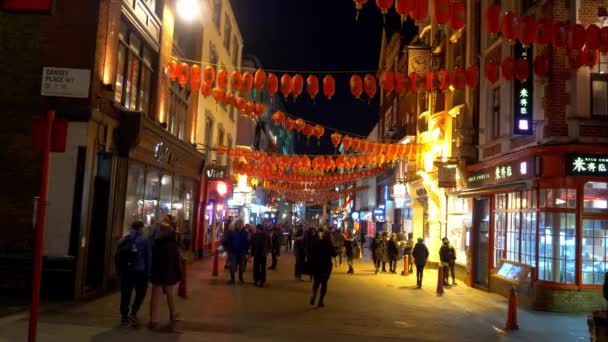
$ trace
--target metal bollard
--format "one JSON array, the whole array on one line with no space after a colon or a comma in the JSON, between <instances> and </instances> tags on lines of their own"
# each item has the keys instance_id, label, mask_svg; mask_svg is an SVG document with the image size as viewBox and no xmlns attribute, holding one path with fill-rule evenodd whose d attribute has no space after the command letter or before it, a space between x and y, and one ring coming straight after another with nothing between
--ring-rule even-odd
<instances>
[{"instance_id":1,"label":"metal bollard","mask_svg":"<svg viewBox=\"0 0 608 342\"><path fill-rule=\"evenodd\" d=\"M516 290L512 287L509 292L508 307L508 315L506 325L506 329L511 330L518 330L519 328L518 324L517 323L517 297L515 291Z\"/></svg>"},{"instance_id":2,"label":"metal bollard","mask_svg":"<svg viewBox=\"0 0 608 342\"><path fill-rule=\"evenodd\" d=\"M443 268L440 264L439 266L438 271L438 278L437 289L436 291L438 296L442 296L444 292L444 285L443 272Z\"/></svg>"}]
</instances>

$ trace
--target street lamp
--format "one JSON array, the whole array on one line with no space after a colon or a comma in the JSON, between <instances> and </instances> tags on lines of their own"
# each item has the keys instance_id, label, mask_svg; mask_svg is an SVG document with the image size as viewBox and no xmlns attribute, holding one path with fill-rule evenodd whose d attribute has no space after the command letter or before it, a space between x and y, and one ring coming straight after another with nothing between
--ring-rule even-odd
<instances>
[{"instance_id":1,"label":"street lamp","mask_svg":"<svg viewBox=\"0 0 608 342\"><path fill-rule=\"evenodd\" d=\"M183 19L187 21L191 21L195 19L199 16L200 12L200 5L199 0L178 0L176 6L178 15Z\"/></svg>"}]
</instances>

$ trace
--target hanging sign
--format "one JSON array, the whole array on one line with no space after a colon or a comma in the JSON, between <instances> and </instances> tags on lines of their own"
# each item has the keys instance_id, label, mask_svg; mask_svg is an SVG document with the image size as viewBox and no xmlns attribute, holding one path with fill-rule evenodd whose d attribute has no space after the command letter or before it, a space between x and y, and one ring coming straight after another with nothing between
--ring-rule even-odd
<instances>
[{"instance_id":1,"label":"hanging sign","mask_svg":"<svg viewBox=\"0 0 608 342\"><path fill-rule=\"evenodd\" d=\"M533 135L533 73L530 72L527 79L525 81L513 80L514 88L514 126L514 134L521 135ZM532 50L532 46L530 45L524 48L522 44L518 42L514 47L515 59L523 59L527 60L528 70L532 70L533 61Z\"/></svg>"},{"instance_id":2,"label":"hanging sign","mask_svg":"<svg viewBox=\"0 0 608 342\"><path fill-rule=\"evenodd\" d=\"M452 188L456 187L456 167L449 167L443 166L438 169L438 187L441 188Z\"/></svg>"},{"instance_id":3,"label":"hanging sign","mask_svg":"<svg viewBox=\"0 0 608 342\"><path fill-rule=\"evenodd\" d=\"M566 172L568 175L583 176L608 176L608 155L583 154L577 153L571 153L566 156Z\"/></svg>"}]
</instances>

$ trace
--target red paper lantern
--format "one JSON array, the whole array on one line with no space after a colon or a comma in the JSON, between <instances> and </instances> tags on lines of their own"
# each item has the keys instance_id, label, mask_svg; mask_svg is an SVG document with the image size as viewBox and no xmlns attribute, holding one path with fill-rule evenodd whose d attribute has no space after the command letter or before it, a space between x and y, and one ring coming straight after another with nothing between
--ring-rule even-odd
<instances>
[{"instance_id":1,"label":"red paper lantern","mask_svg":"<svg viewBox=\"0 0 608 342\"><path fill-rule=\"evenodd\" d=\"M452 83L454 88L459 90L460 89L464 88L464 87L466 83L466 78L465 71L462 69L457 67L452 71L451 76Z\"/></svg>"},{"instance_id":2,"label":"red paper lantern","mask_svg":"<svg viewBox=\"0 0 608 342\"><path fill-rule=\"evenodd\" d=\"M542 45L548 44L552 41L553 26L553 22L548 18L542 18L538 20L537 24L535 42Z\"/></svg>"},{"instance_id":3,"label":"red paper lantern","mask_svg":"<svg viewBox=\"0 0 608 342\"><path fill-rule=\"evenodd\" d=\"M299 132L303 132L302 131L306 125L306 123L303 119L299 118L295 120L294 129Z\"/></svg>"},{"instance_id":4,"label":"red paper lantern","mask_svg":"<svg viewBox=\"0 0 608 342\"><path fill-rule=\"evenodd\" d=\"M278 91L278 79L276 75L272 73L269 73L266 80L266 85L268 94L271 96L275 95Z\"/></svg>"},{"instance_id":5,"label":"red paper lantern","mask_svg":"<svg viewBox=\"0 0 608 342\"><path fill-rule=\"evenodd\" d=\"M568 43L568 28L566 23L560 22L554 22L553 24L552 39L552 43L554 47L559 48L565 48Z\"/></svg>"},{"instance_id":6,"label":"red paper lantern","mask_svg":"<svg viewBox=\"0 0 608 342\"><path fill-rule=\"evenodd\" d=\"M595 66L598 62L599 60L599 54L597 50L589 49L585 47L581 50L582 60L584 65L591 67Z\"/></svg>"},{"instance_id":7,"label":"red paper lantern","mask_svg":"<svg viewBox=\"0 0 608 342\"><path fill-rule=\"evenodd\" d=\"M396 0L395 4L395 8L396 12L400 15L402 22L406 20L408 18L407 17L414 8L415 2L415 0Z\"/></svg>"},{"instance_id":8,"label":"red paper lantern","mask_svg":"<svg viewBox=\"0 0 608 342\"><path fill-rule=\"evenodd\" d=\"M335 132L330 135L330 136L332 143L336 148L338 147L341 141L342 136L340 133L336 132Z\"/></svg>"},{"instance_id":9,"label":"red paper lantern","mask_svg":"<svg viewBox=\"0 0 608 342\"><path fill-rule=\"evenodd\" d=\"M241 90L245 93L249 92L252 89L253 85L254 77L250 72L246 72L242 74L243 78L243 84Z\"/></svg>"},{"instance_id":10,"label":"red paper lantern","mask_svg":"<svg viewBox=\"0 0 608 342\"><path fill-rule=\"evenodd\" d=\"M263 88L266 80L266 73L261 69L259 69L255 72L254 77L254 87L259 90Z\"/></svg>"},{"instance_id":11,"label":"red paper lantern","mask_svg":"<svg viewBox=\"0 0 608 342\"><path fill-rule=\"evenodd\" d=\"M359 98L363 92L363 82L360 76L356 74L351 76L349 84L350 84L350 87L351 93L354 97Z\"/></svg>"},{"instance_id":12,"label":"red paper lantern","mask_svg":"<svg viewBox=\"0 0 608 342\"><path fill-rule=\"evenodd\" d=\"M546 78L548 74L549 70L549 60L546 54L543 53L543 54L536 56L534 60L534 73L538 76L542 78Z\"/></svg>"},{"instance_id":13,"label":"red paper lantern","mask_svg":"<svg viewBox=\"0 0 608 342\"><path fill-rule=\"evenodd\" d=\"M598 46L599 51L603 53L608 52L608 26L605 26L600 29L599 40L599 48Z\"/></svg>"},{"instance_id":14,"label":"red paper lantern","mask_svg":"<svg viewBox=\"0 0 608 342\"><path fill-rule=\"evenodd\" d=\"M318 93L319 89L319 82L318 78L314 75L309 75L306 80L306 90L311 99L314 101Z\"/></svg>"},{"instance_id":15,"label":"red paper lantern","mask_svg":"<svg viewBox=\"0 0 608 342\"><path fill-rule=\"evenodd\" d=\"M374 97L377 91L377 82L376 77L370 74L367 74L364 78L364 89L367 96L371 99Z\"/></svg>"},{"instance_id":16,"label":"red paper lantern","mask_svg":"<svg viewBox=\"0 0 608 342\"><path fill-rule=\"evenodd\" d=\"M351 147L353 140L354 139L349 136L345 136L342 138L342 142L345 149L347 150Z\"/></svg>"},{"instance_id":17,"label":"red paper lantern","mask_svg":"<svg viewBox=\"0 0 608 342\"><path fill-rule=\"evenodd\" d=\"M285 114L283 112L279 111L278 111L273 114L272 119L276 124L281 124L285 122L286 118Z\"/></svg>"},{"instance_id":18,"label":"red paper lantern","mask_svg":"<svg viewBox=\"0 0 608 342\"><path fill-rule=\"evenodd\" d=\"M394 90L395 86L395 73L391 71L386 71L382 73L381 78L381 85L384 91L387 92L391 92Z\"/></svg>"},{"instance_id":19,"label":"red paper lantern","mask_svg":"<svg viewBox=\"0 0 608 342\"><path fill-rule=\"evenodd\" d=\"M308 138L309 138L313 135L314 131L314 127L312 125L308 124L307 123L303 129L303 134Z\"/></svg>"},{"instance_id":20,"label":"red paper lantern","mask_svg":"<svg viewBox=\"0 0 608 342\"><path fill-rule=\"evenodd\" d=\"M394 91L399 95L400 95L406 90L407 86L407 78L405 74L403 73L398 72L396 73L395 74L395 82Z\"/></svg>"},{"instance_id":21,"label":"red paper lantern","mask_svg":"<svg viewBox=\"0 0 608 342\"><path fill-rule=\"evenodd\" d=\"M584 27L580 24L575 24L572 28L569 37L569 43L568 45L570 49L573 49L578 50L582 48L585 43L585 39L586 31Z\"/></svg>"},{"instance_id":22,"label":"red paper lantern","mask_svg":"<svg viewBox=\"0 0 608 342\"><path fill-rule=\"evenodd\" d=\"M409 91L413 93L417 93L419 91L418 82L418 76L415 72L411 72L409 75L408 80L408 85Z\"/></svg>"},{"instance_id":23,"label":"red paper lantern","mask_svg":"<svg viewBox=\"0 0 608 342\"><path fill-rule=\"evenodd\" d=\"M243 113L245 109L246 104L246 100L242 97L238 96L235 100L235 105L240 112Z\"/></svg>"},{"instance_id":24,"label":"red paper lantern","mask_svg":"<svg viewBox=\"0 0 608 342\"><path fill-rule=\"evenodd\" d=\"M212 85L207 83L204 83L201 87L201 95L205 98L209 97L211 95L212 91Z\"/></svg>"},{"instance_id":25,"label":"red paper lantern","mask_svg":"<svg viewBox=\"0 0 608 342\"><path fill-rule=\"evenodd\" d=\"M376 0L376 4L379 9L380 9L382 14L384 15L387 14L389 9L393 6L393 1L395 0Z\"/></svg>"},{"instance_id":26,"label":"red paper lantern","mask_svg":"<svg viewBox=\"0 0 608 342\"><path fill-rule=\"evenodd\" d=\"M302 93L304 85L304 79L302 75L298 74L296 74L292 79L292 92L295 98L296 100L301 93Z\"/></svg>"},{"instance_id":27,"label":"red paper lantern","mask_svg":"<svg viewBox=\"0 0 608 342\"><path fill-rule=\"evenodd\" d=\"M224 102L228 105L234 105L236 100L234 94L231 92L229 92L227 91L224 96Z\"/></svg>"},{"instance_id":28,"label":"red paper lantern","mask_svg":"<svg viewBox=\"0 0 608 342\"><path fill-rule=\"evenodd\" d=\"M204 83L209 84L207 85L212 85L215 81L216 74L215 69L213 66L206 66L203 72L203 77Z\"/></svg>"},{"instance_id":29,"label":"red paper lantern","mask_svg":"<svg viewBox=\"0 0 608 342\"><path fill-rule=\"evenodd\" d=\"M315 125L314 128L314 135L319 139L324 135L325 131L324 127L320 125Z\"/></svg>"},{"instance_id":30,"label":"red paper lantern","mask_svg":"<svg viewBox=\"0 0 608 342\"><path fill-rule=\"evenodd\" d=\"M429 7L428 0L416 0L414 3L414 7L410 14L411 17L416 21L421 21L427 18L428 16L428 9Z\"/></svg>"},{"instance_id":31,"label":"red paper lantern","mask_svg":"<svg viewBox=\"0 0 608 342\"><path fill-rule=\"evenodd\" d=\"M438 75L439 85L439 89L443 91L448 89L451 83L450 77L450 73L447 70L443 69L439 71Z\"/></svg>"},{"instance_id":32,"label":"red paper lantern","mask_svg":"<svg viewBox=\"0 0 608 342\"><path fill-rule=\"evenodd\" d=\"M188 64L184 63L180 63L178 67L178 83L183 87L188 83L189 77L190 68Z\"/></svg>"},{"instance_id":33,"label":"red paper lantern","mask_svg":"<svg viewBox=\"0 0 608 342\"><path fill-rule=\"evenodd\" d=\"M473 66L469 66L466 70L466 82L468 87L473 88L477 87L479 82L479 70L477 66L475 65L471 65Z\"/></svg>"},{"instance_id":34,"label":"red paper lantern","mask_svg":"<svg viewBox=\"0 0 608 342\"><path fill-rule=\"evenodd\" d=\"M293 89L293 80L291 76L287 74L284 74L281 78L281 82L280 89L281 87L281 92L286 99L291 93Z\"/></svg>"},{"instance_id":35,"label":"red paper lantern","mask_svg":"<svg viewBox=\"0 0 608 342\"><path fill-rule=\"evenodd\" d=\"M218 72L217 77L217 85L220 89L224 90L227 88L228 82L228 72L224 69L222 69Z\"/></svg>"},{"instance_id":36,"label":"red paper lantern","mask_svg":"<svg viewBox=\"0 0 608 342\"><path fill-rule=\"evenodd\" d=\"M516 77L519 81L524 82L529 76L530 71L529 70L529 63L527 59L519 58L521 59L517 59L515 67L515 73Z\"/></svg>"},{"instance_id":37,"label":"red paper lantern","mask_svg":"<svg viewBox=\"0 0 608 342\"><path fill-rule=\"evenodd\" d=\"M197 92L200 90L201 82L201 67L196 64L191 67L190 74L190 86L192 90L192 91Z\"/></svg>"},{"instance_id":38,"label":"red paper lantern","mask_svg":"<svg viewBox=\"0 0 608 342\"><path fill-rule=\"evenodd\" d=\"M501 68L502 74L505 79L510 81L514 78L515 74L515 63L516 65L515 59L511 57L507 57L503 62Z\"/></svg>"},{"instance_id":39,"label":"red paper lantern","mask_svg":"<svg viewBox=\"0 0 608 342\"><path fill-rule=\"evenodd\" d=\"M435 77L434 73L432 71L428 71L425 75L425 79L424 86L425 90L429 92L433 91L434 87L434 83Z\"/></svg>"},{"instance_id":40,"label":"red paper lantern","mask_svg":"<svg viewBox=\"0 0 608 342\"><path fill-rule=\"evenodd\" d=\"M437 24L442 25L444 25L449 21L450 17L451 5L451 1L449 0L434 0L434 10L435 8L434 18Z\"/></svg>"},{"instance_id":41,"label":"red paper lantern","mask_svg":"<svg viewBox=\"0 0 608 342\"><path fill-rule=\"evenodd\" d=\"M498 62L494 61L490 61L485 63L485 76L488 81L493 84L497 82L500 78L500 66Z\"/></svg>"},{"instance_id":42,"label":"red paper lantern","mask_svg":"<svg viewBox=\"0 0 608 342\"><path fill-rule=\"evenodd\" d=\"M243 82L241 73L238 71L233 71L231 74L230 79L230 83L232 91L235 92L239 91L242 88Z\"/></svg>"},{"instance_id":43,"label":"red paper lantern","mask_svg":"<svg viewBox=\"0 0 608 342\"><path fill-rule=\"evenodd\" d=\"M256 110L256 106L254 102L252 101L247 101L245 104L243 114L249 116L253 115L254 114Z\"/></svg>"},{"instance_id":44,"label":"red paper lantern","mask_svg":"<svg viewBox=\"0 0 608 342\"><path fill-rule=\"evenodd\" d=\"M255 104L254 114L259 118L263 116L265 112L265 108L264 104L258 103Z\"/></svg>"},{"instance_id":45,"label":"red paper lantern","mask_svg":"<svg viewBox=\"0 0 608 342\"><path fill-rule=\"evenodd\" d=\"M291 131L294 127L295 123L293 119L287 118L284 124L284 127L287 133L291 132Z\"/></svg>"},{"instance_id":46,"label":"red paper lantern","mask_svg":"<svg viewBox=\"0 0 608 342\"><path fill-rule=\"evenodd\" d=\"M324 94L328 99L332 99L335 93L335 79L330 75L326 75L323 79L323 90Z\"/></svg>"},{"instance_id":47,"label":"red paper lantern","mask_svg":"<svg viewBox=\"0 0 608 342\"><path fill-rule=\"evenodd\" d=\"M585 35L585 48L588 49L592 50L596 50L599 48L600 42L600 29L597 25L593 24L591 24L586 28Z\"/></svg>"},{"instance_id":48,"label":"red paper lantern","mask_svg":"<svg viewBox=\"0 0 608 342\"><path fill-rule=\"evenodd\" d=\"M519 20L517 16L514 12L509 12L504 15L502 22L502 33L504 38L509 42L513 41L517 38L517 34L519 30Z\"/></svg>"},{"instance_id":49,"label":"red paper lantern","mask_svg":"<svg viewBox=\"0 0 608 342\"><path fill-rule=\"evenodd\" d=\"M501 7L498 5L491 5L486 10L486 31L491 34L497 34L500 30L500 21Z\"/></svg>"},{"instance_id":50,"label":"red paper lantern","mask_svg":"<svg viewBox=\"0 0 608 342\"><path fill-rule=\"evenodd\" d=\"M459 30L465 26L466 22L466 6L464 2L453 2L451 6L451 10L450 19L449 25L452 30Z\"/></svg>"},{"instance_id":51,"label":"red paper lantern","mask_svg":"<svg viewBox=\"0 0 608 342\"><path fill-rule=\"evenodd\" d=\"M168 75L170 79L176 79L178 76L178 64L176 60L171 60L167 65Z\"/></svg>"},{"instance_id":52,"label":"red paper lantern","mask_svg":"<svg viewBox=\"0 0 608 342\"><path fill-rule=\"evenodd\" d=\"M578 69L584 64L583 55L582 51L573 49L574 50L569 50L568 55L568 60L570 68L575 70Z\"/></svg>"},{"instance_id":53,"label":"red paper lantern","mask_svg":"<svg viewBox=\"0 0 608 342\"><path fill-rule=\"evenodd\" d=\"M537 26L538 24L536 20L533 16L526 16L521 18L519 26L519 35L518 33L519 40L522 44L525 47L529 45L534 42L536 36L537 30Z\"/></svg>"},{"instance_id":54,"label":"red paper lantern","mask_svg":"<svg viewBox=\"0 0 608 342\"><path fill-rule=\"evenodd\" d=\"M216 87L212 89L212 93L216 103L219 103L223 101L224 99L225 94L224 90L218 87Z\"/></svg>"}]
</instances>

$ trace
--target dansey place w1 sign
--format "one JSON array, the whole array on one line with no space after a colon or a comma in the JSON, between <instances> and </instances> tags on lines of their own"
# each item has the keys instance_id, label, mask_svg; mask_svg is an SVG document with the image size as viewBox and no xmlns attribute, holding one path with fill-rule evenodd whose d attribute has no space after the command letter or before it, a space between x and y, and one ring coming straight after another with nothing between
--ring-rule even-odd
<instances>
[{"instance_id":1,"label":"dansey place w1 sign","mask_svg":"<svg viewBox=\"0 0 608 342\"><path fill-rule=\"evenodd\" d=\"M572 153L567 155L566 160L566 172L568 175L595 176L608 176L608 155L583 154L579 153Z\"/></svg>"},{"instance_id":2,"label":"dansey place w1 sign","mask_svg":"<svg viewBox=\"0 0 608 342\"><path fill-rule=\"evenodd\" d=\"M86 69L61 68L51 67L44 67L43 70L41 86L41 95L44 96L67 97L74 98L89 98L90 76L90 70Z\"/></svg>"}]
</instances>

